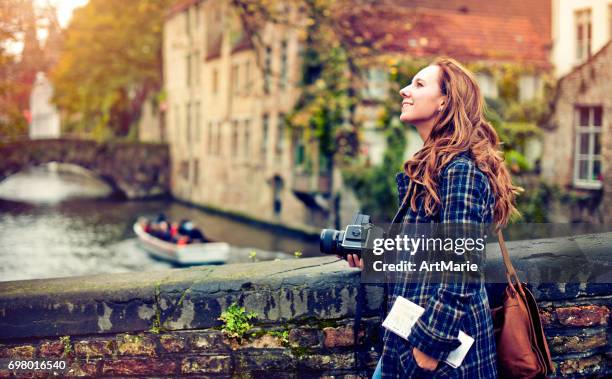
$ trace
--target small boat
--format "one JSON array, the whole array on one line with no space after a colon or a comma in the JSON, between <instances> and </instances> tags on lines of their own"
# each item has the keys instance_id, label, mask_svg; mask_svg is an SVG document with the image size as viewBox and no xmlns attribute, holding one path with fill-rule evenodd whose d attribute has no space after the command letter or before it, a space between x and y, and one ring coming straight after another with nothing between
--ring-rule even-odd
<instances>
[{"instance_id":1,"label":"small boat","mask_svg":"<svg viewBox=\"0 0 612 379\"><path fill-rule=\"evenodd\" d=\"M183 266L192 265L218 264L222 264L228 261L230 250L230 245L224 242L191 243L182 245L162 240L148 233L144 230L145 220L140 219L134 224L133 229L143 249L153 257Z\"/></svg>"}]
</instances>

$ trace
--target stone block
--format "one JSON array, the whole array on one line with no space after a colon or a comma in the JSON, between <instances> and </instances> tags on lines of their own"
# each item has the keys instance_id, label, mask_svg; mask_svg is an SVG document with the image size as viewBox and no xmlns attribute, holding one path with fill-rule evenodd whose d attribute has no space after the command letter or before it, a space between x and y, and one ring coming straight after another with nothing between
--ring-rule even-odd
<instances>
[{"instance_id":1,"label":"stone block","mask_svg":"<svg viewBox=\"0 0 612 379\"><path fill-rule=\"evenodd\" d=\"M287 349L266 349L268 350L247 351L235 354L237 370L248 371L259 370L263 370L267 371L272 370L287 370L295 368L296 363L292 354Z\"/></svg>"},{"instance_id":2,"label":"stone block","mask_svg":"<svg viewBox=\"0 0 612 379\"><path fill-rule=\"evenodd\" d=\"M225 337L222 332L218 331L208 331L204 332L193 333L190 338L190 346L192 351L197 352L211 352L226 351L230 350L230 345L229 341Z\"/></svg>"},{"instance_id":3,"label":"stone block","mask_svg":"<svg viewBox=\"0 0 612 379\"><path fill-rule=\"evenodd\" d=\"M60 341L48 341L40 344L39 347L39 351L40 357L47 358L59 358L63 356L65 348L64 347L64 343Z\"/></svg>"},{"instance_id":4,"label":"stone block","mask_svg":"<svg viewBox=\"0 0 612 379\"><path fill-rule=\"evenodd\" d=\"M114 340L82 340L74 343L74 350L78 357L103 357L112 356L116 348L116 344Z\"/></svg>"},{"instance_id":5,"label":"stone block","mask_svg":"<svg viewBox=\"0 0 612 379\"><path fill-rule=\"evenodd\" d=\"M114 376L157 375L174 375L177 363L169 359L154 359L148 358L144 359L140 358L123 358L121 359L110 359L104 361L101 369L102 375Z\"/></svg>"},{"instance_id":6,"label":"stone block","mask_svg":"<svg viewBox=\"0 0 612 379\"><path fill-rule=\"evenodd\" d=\"M553 354L563 354L573 352L581 353L596 348L606 346L607 342L607 334L605 330L591 335L580 334L582 335L566 336L555 336L549 339L549 346Z\"/></svg>"},{"instance_id":7,"label":"stone block","mask_svg":"<svg viewBox=\"0 0 612 379\"><path fill-rule=\"evenodd\" d=\"M593 356L584 358L564 360L558 364L558 372L562 377L569 376L577 376L582 375L593 374L601 371L605 366L605 362L601 356L597 355L598 356Z\"/></svg>"},{"instance_id":8,"label":"stone block","mask_svg":"<svg viewBox=\"0 0 612 379\"><path fill-rule=\"evenodd\" d=\"M339 327L327 327L323 329L324 337L324 346L328 348L354 346L354 331L352 325L346 325ZM358 334L361 339L365 334L363 330L360 330Z\"/></svg>"},{"instance_id":9,"label":"stone block","mask_svg":"<svg viewBox=\"0 0 612 379\"><path fill-rule=\"evenodd\" d=\"M298 366L302 368L313 370L323 370L346 369L351 369L355 367L355 358L353 353L346 353L344 354L324 354L304 355L299 358Z\"/></svg>"},{"instance_id":10,"label":"stone block","mask_svg":"<svg viewBox=\"0 0 612 379\"><path fill-rule=\"evenodd\" d=\"M283 348L282 340L278 337L267 334L264 334L263 336L256 338L252 341L247 342L235 347L238 349L257 348L255 349L268 348Z\"/></svg>"},{"instance_id":11,"label":"stone block","mask_svg":"<svg viewBox=\"0 0 612 379\"><path fill-rule=\"evenodd\" d=\"M600 325L607 325L610 312L606 306L592 305L580 305L582 306L577 306L558 308L555 310L559 323L565 326L580 327Z\"/></svg>"},{"instance_id":12,"label":"stone block","mask_svg":"<svg viewBox=\"0 0 612 379\"><path fill-rule=\"evenodd\" d=\"M159 338L160 344L166 352L174 353L183 351L185 347L186 343L185 338L181 336L175 335L171 335L167 334L163 335Z\"/></svg>"},{"instance_id":13,"label":"stone block","mask_svg":"<svg viewBox=\"0 0 612 379\"><path fill-rule=\"evenodd\" d=\"M36 348L32 345L21 345L19 346L6 346L0 347L0 358L32 358L35 356Z\"/></svg>"},{"instance_id":14,"label":"stone block","mask_svg":"<svg viewBox=\"0 0 612 379\"><path fill-rule=\"evenodd\" d=\"M184 358L181 363L181 374L229 374L232 370L232 364L231 357L227 355L218 355L216 356L213 355L209 356L197 356Z\"/></svg>"},{"instance_id":15,"label":"stone block","mask_svg":"<svg viewBox=\"0 0 612 379\"><path fill-rule=\"evenodd\" d=\"M122 356L148 356L152 357L157 355L155 342L149 336L135 335L123 334L118 336L116 340L117 346L117 353Z\"/></svg>"},{"instance_id":16,"label":"stone block","mask_svg":"<svg viewBox=\"0 0 612 379\"><path fill-rule=\"evenodd\" d=\"M67 377L97 377L97 372L98 360L92 360L88 361L73 361L65 375Z\"/></svg>"},{"instance_id":17,"label":"stone block","mask_svg":"<svg viewBox=\"0 0 612 379\"><path fill-rule=\"evenodd\" d=\"M313 328L299 328L295 329L292 329L289 333L288 339L291 346L294 347L303 347L307 348L318 347L320 346L320 330Z\"/></svg>"}]
</instances>

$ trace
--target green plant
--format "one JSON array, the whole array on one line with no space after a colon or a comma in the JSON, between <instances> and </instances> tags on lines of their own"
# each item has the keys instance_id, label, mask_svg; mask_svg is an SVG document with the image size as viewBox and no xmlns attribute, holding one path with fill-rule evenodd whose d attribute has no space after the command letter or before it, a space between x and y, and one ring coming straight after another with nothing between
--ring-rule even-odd
<instances>
[{"instance_id":1,"label":"green plant","mask_svg":"<svg viewBox=\"0 0 612 379\"><path fill-rule=\"evenodd\" d=\"M295 251L294 254L294 256L296 259L301 257L302 256L302 252L298 251Z\"/></svg>"},{"instance_id":2,"label":"green plant","mask_svg":"<svg viewBox=\"0 0 612 379\"><path fill-rule=\"evenodd\" d=\"M257 260L257 252L255 251L251 251L249 254L249 258L250 258L252 262L256 262Z\"/></svg>"},{"instance_id":3,"label":"green plant","mask_svg":"<svg viewBox=\"0 0 612 379\"><path fill-rule=\"evenodd\" d=\"M279 339L282 345L285 346L289 345L289 341L288 336L289 338L289 333L288 329L283 331L272 331L268 332L268 334Z\"/></svg>"},{"instance_id":4,"label":"green plant","mask_svg":"<svg viewBox=\"0 0 612 379\"><path fill-rule=\"evenodd\" d=\"M228 336L240 340L244 339L245 334L254 326L248 321L257 317L257 313L251 312L247 313L244 307L239 307L236 303L232 303L225 311L223 311L218 319L224 322L221 330Z\"/></svg>"},{"instance_id":5,"label":"green plant","mask_svg":"<svg viewBox=\"0 0 612 379\"><path fill-rule=\"evenodd\" d=\"M71 340L70 336L64 336L60 337L60 342L61 342L63 346L63 350L62 357L66 357L72 353L72 349Z\"/></svg>"}]
</instances>

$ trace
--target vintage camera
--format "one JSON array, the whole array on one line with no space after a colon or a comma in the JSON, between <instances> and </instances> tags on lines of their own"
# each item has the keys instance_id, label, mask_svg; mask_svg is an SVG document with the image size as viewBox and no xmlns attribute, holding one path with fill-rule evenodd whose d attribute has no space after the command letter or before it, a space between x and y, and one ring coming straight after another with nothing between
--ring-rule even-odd
<instances>
[{"instance_id":1,"label":"vintage camera","mask_svg":"<svg viewBox=\"0 0 612 379\"><path fill-rule=\"evenodd\" d=\"M370 216L365 214L357 213L351 224L348 225L344 231L332 229L322 229L320 237L320 251L324 254L337 255L344 258L349 254L356 254L361 257L364 251L371 248L371 241L383 234L381 229L374 226L370 221Z\"/></svg>"}]
</instances>

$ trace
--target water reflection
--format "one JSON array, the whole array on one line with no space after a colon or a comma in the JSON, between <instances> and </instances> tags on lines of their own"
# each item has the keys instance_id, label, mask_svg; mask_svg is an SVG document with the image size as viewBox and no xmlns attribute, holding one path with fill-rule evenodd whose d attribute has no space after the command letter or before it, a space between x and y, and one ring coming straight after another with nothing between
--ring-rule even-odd
<instances>
[{"instance_id":1,"label":"water reflection","mask_svg":"<svg viewBox=\"0 0 612 379\"><path fill-rule=\"evenodd\" d=\"M151 258L137 246L132 229L133 224L139 216L153 217L162 211L172 219L190 218L202 228L207 236L213 239L230 243L234 247L232 262L250 261L249 254L253 250L257 251L257 258L262 260L279 258L292 259L293 251L301 251L306 256L318 254L318 242L247 224L171 201L123 201L96 197L110 194L110 188L95 178L79 175L74 172L37 168L32 170L12 176L0 184L0 217L0 280L13 280L166 269L169 264Z\"/></svg>"}]
</instances>

